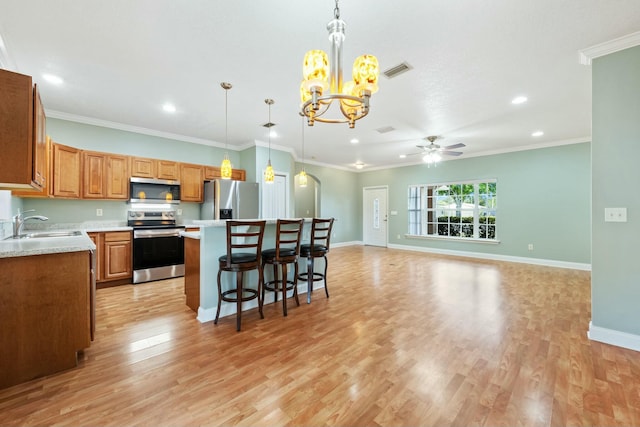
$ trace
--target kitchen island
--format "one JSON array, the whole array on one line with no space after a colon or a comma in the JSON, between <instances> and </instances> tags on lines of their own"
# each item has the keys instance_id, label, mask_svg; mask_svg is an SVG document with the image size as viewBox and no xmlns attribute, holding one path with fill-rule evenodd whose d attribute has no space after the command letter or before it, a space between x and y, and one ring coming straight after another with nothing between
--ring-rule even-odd
<instances>
[{"instance_id":1,"label":"kitchen island","mask_svg":"<svg viewBox=\"0 0 640 427\"><path fill-rule=\"evenodd\" d=\"M185 240L185 290L187 305L197 312L197 320L201 322L213 321L215 317L218 299L217 286L217 276L220 256L226 254L226 220L213 220L211 221L194 221L193 225L199 227L199 231L187 231L183 233ZM263 250L275 247L276 227L276 220L267 220L263 242ZM222 302L220 317L236 314L236 303ZM310 235L311 219L305 219L302 237L302 242L308 242ZM223 273L222 278L223 290L231 286L234 275L230 273ZM250 284L257 283L257 270L245 273L245 281ZM258 307L257 299L243 303L243 311ZM307 282L298 281L298 292L304 294L307 290ZM273 292L266 292L264 304L275 302ZM272 269L265 269L265 281L272 280L273 274ZM306 269L306 260L302 258L299 262L299 269ZM319 265L315 268L323 268L321 262L316 261Z\"/></svg>"}]
</instances>

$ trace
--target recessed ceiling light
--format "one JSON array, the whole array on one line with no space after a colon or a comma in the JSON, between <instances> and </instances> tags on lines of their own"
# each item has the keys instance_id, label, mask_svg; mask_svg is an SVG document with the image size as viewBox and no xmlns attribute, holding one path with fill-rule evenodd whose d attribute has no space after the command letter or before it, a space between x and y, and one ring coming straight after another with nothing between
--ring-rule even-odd
<instances>
[{"instance_id":1,"label":"recessed ceiling light","mask_svg":"<svg viewBox=\"0 0 640 427\"><path fill-rule=\"evenodd\" d=\"M544 132L542 131L536 131L532 133L531 136L535 137L539 137L544 135Z\"/></svg>"},{"instance_id":2,"label":"recessed ceiling light","mask_svg":"<svg viewBox=\"0 0 640 427\"><path fill-rule=\"evenodd\" d=\"M60 85L63 83L63 79L55 75L49 74L43 74L43 78L48 82L55 85Z\"/></svg>"},{"instance_id":3,"label":"recessed ceiling light","mask_svg":"<svg viewBox=\"0 0 640 427\"><path fill-rule=\"evenodd\" d=\"M527 101L528 98L525 96L517 96L511 101L513 105L514 104L521 104Z\"/></svg>"},{"instance_id":4,"label":"recessed ceiling light","mask_svg":"<svg viewBox=\"0 0 640 427\"><path fill-rule=\"evenodd\" d=\"M355 162L355 167L358 169L362 169L364 167L364 163L358 162L356 164Z\"/></svg>"},{"instance_id":5,"label":"recessed ceiling light","mask_svg":"<svg viewBox=\"0 0 640 427\"><path fill-rule=\"evenodd\" d=\"M359 140L355 138L354 138L349 141L353 144L355 144L359 143Z\"/></svg>"},{"instance_id":6,"label":"recessed ceiling light","mask_svg":"<svg viewBox=\"0 0 640 427\"><path fill-rule=\"evenodd\" d=\"M406 158L406 154L401 154L400 153L399 158Z\"/></svg>"},{"instance_id":7,"label":"recessed ceiling light","mask_svg":"<svg viewBox=\"0 0 640 427\"><path fill-rule=\"evenodd\" d=\"M162 108L165 112L172 113L176 112L176 108L173 104L169 103L165 103Z\"/></svg>"},{"instance_id":8,"label":"recessed ceiling light","mask_svg":"<svg viewBox=\"0 0 640 427\"><path fill-rule=\"evenodd\" d=\"M279 137L278 136L278 135L276 131L275 130L271 130L270 132L270 136L273 138Z\"/></svg>"}]
</instances>

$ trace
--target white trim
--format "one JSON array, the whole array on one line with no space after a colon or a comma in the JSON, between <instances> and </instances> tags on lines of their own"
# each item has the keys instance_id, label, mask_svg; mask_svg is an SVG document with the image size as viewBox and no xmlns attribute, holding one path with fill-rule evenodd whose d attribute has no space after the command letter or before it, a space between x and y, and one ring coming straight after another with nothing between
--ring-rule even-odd
<instances>
[{"instance_id":1,"label":"white trim","mask_svg":"<svg viewBox=\"0 0 640 427\"><path fill-rule=\"evenodd\" d=\"M587 336L590 340L597 341L608 344L637 351L640 351L640 336L638 335L628 333L601 327L594 326L590 320Z\"/></svg>"},{"instance_id":2,"label":"white trim","mask_svg":"<svg viewBox=\"0 0 640 427\"><path fill-rule=\"evenodd\" d=\"M360 241L352 241L350 242L345 242L335 243L331 243L331 248L338 247L357 246L364 246L364 242Z\"/></svg>"},{"instance_id":3,"label":"white trim","mask_svg":"<svg viewBox=\"0 0 640 427\"><path fill-rule=\"evenodd\" d=\"M225 144L213 141L176 134L130 125L94 118L67 113L54 110L47 110L47 117L96 126L115 129L169 139L217 147L221 148L225 148ZM228 149L235 149L229 145Z\"/></svg>"},{"instance_id":4,"label":"white trim","mask_svg":"<svg viewBox=\"0 0 640 427\"><path fill-rule=\"evenodd\" d=\"M538 265L588 271L591 271L591 264L543 259L492 254L473 252L420 247L394 244L389 244L387 248L395 249L447 255L493 260Z\"/></svg>"},{"instance_id":5,"label":"white trim","mask_svg":"<svg viewBox=\"0 0 640 427\"><path fill-rule=\"evenodd\" d=\"M200 307L198 309L198 314L196 319L201 323L214 321L217 307L207 308ZM236 303L226 302L221 303L220 318L232 315L236 313ZM257 298L253 300L242 303L243 312L259 307L258 306ZM275 297L274 292L267 292L265 295L265 299L263 306L274 303ZM298 292L299 296L307 293L307 282L298 281ZM314 290L320 289L320 286L314 286ZM277 303L281 304L281 300Z\"/></svg>"},{"instance_id":6,"label":"white trim","mask_svg":"<svg viewBox=\"0 0 640 427\"><path fill-rule=\"evenodd\" d=\"M636 32L615 39L592 46L579 51L579 62L584 65L591 65L593 59L600 57L626 49L640 45L640 32Z\"/></svg>"}]
</instances>

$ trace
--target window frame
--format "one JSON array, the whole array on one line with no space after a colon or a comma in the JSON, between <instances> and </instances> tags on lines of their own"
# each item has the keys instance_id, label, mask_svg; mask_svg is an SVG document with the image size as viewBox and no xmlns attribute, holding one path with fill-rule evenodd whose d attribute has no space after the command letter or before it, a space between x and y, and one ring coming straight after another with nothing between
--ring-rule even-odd
<instances>
[{"instance_id":1,"label":"window frame","mask_svg":"<svg viewBox=\"0 0 640 427\"><path fill-rule=\"evenodd\" d=\"M406 238L428 239L485 243L493 244L500 243L498 236L498 210L497 179L493 178L421 184L409 184L407 195L407 229ZM473 191L465 196L463 191L459 191L463 198L473 196L473 207L467 206L462 210L462 207L448 208L447 223L447 235L439 234L441 230L438 213L444 209L433 206L438 197L435 193L438 188L446 187L448 191L451 187L473 185ZM469 217L459 214L459 223L450 223L451 213L456 210L467 212L471 211L473 216L472 224L473 236L451 235L451 225L458 225L455 229L461 235L465 227L462 219ZM491 207L481 206L481 196L487 193L480 193L480 184L494 184L495 192L490 193ZM494 219L491 225L489 221L481 222L481 213L489 210ZM485 236L489 235L489 228L493 229L493 238L487 237L480 237L480 230L482 225L486 226Z\"/></svg>"}]
</instances>

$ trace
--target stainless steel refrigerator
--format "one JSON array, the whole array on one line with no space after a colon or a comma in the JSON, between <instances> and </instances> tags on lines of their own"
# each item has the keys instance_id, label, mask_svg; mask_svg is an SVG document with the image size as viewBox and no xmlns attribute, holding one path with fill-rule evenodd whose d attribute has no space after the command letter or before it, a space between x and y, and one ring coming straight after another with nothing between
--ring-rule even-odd
<instances>
[{"instance_id":1,"label":"stainless steel refrigerator","mask_svg":"<svg viewBox=\"0 0 640 427\"><path fill-rule=\"evenodd\" d=\"M234 219L257 219L260 217L259 204L259 183L251 182L228 180L217 179L205 182L204 187L204 201L201 206L200 219L205 220Z\"/></svg>"}]
</instances>

